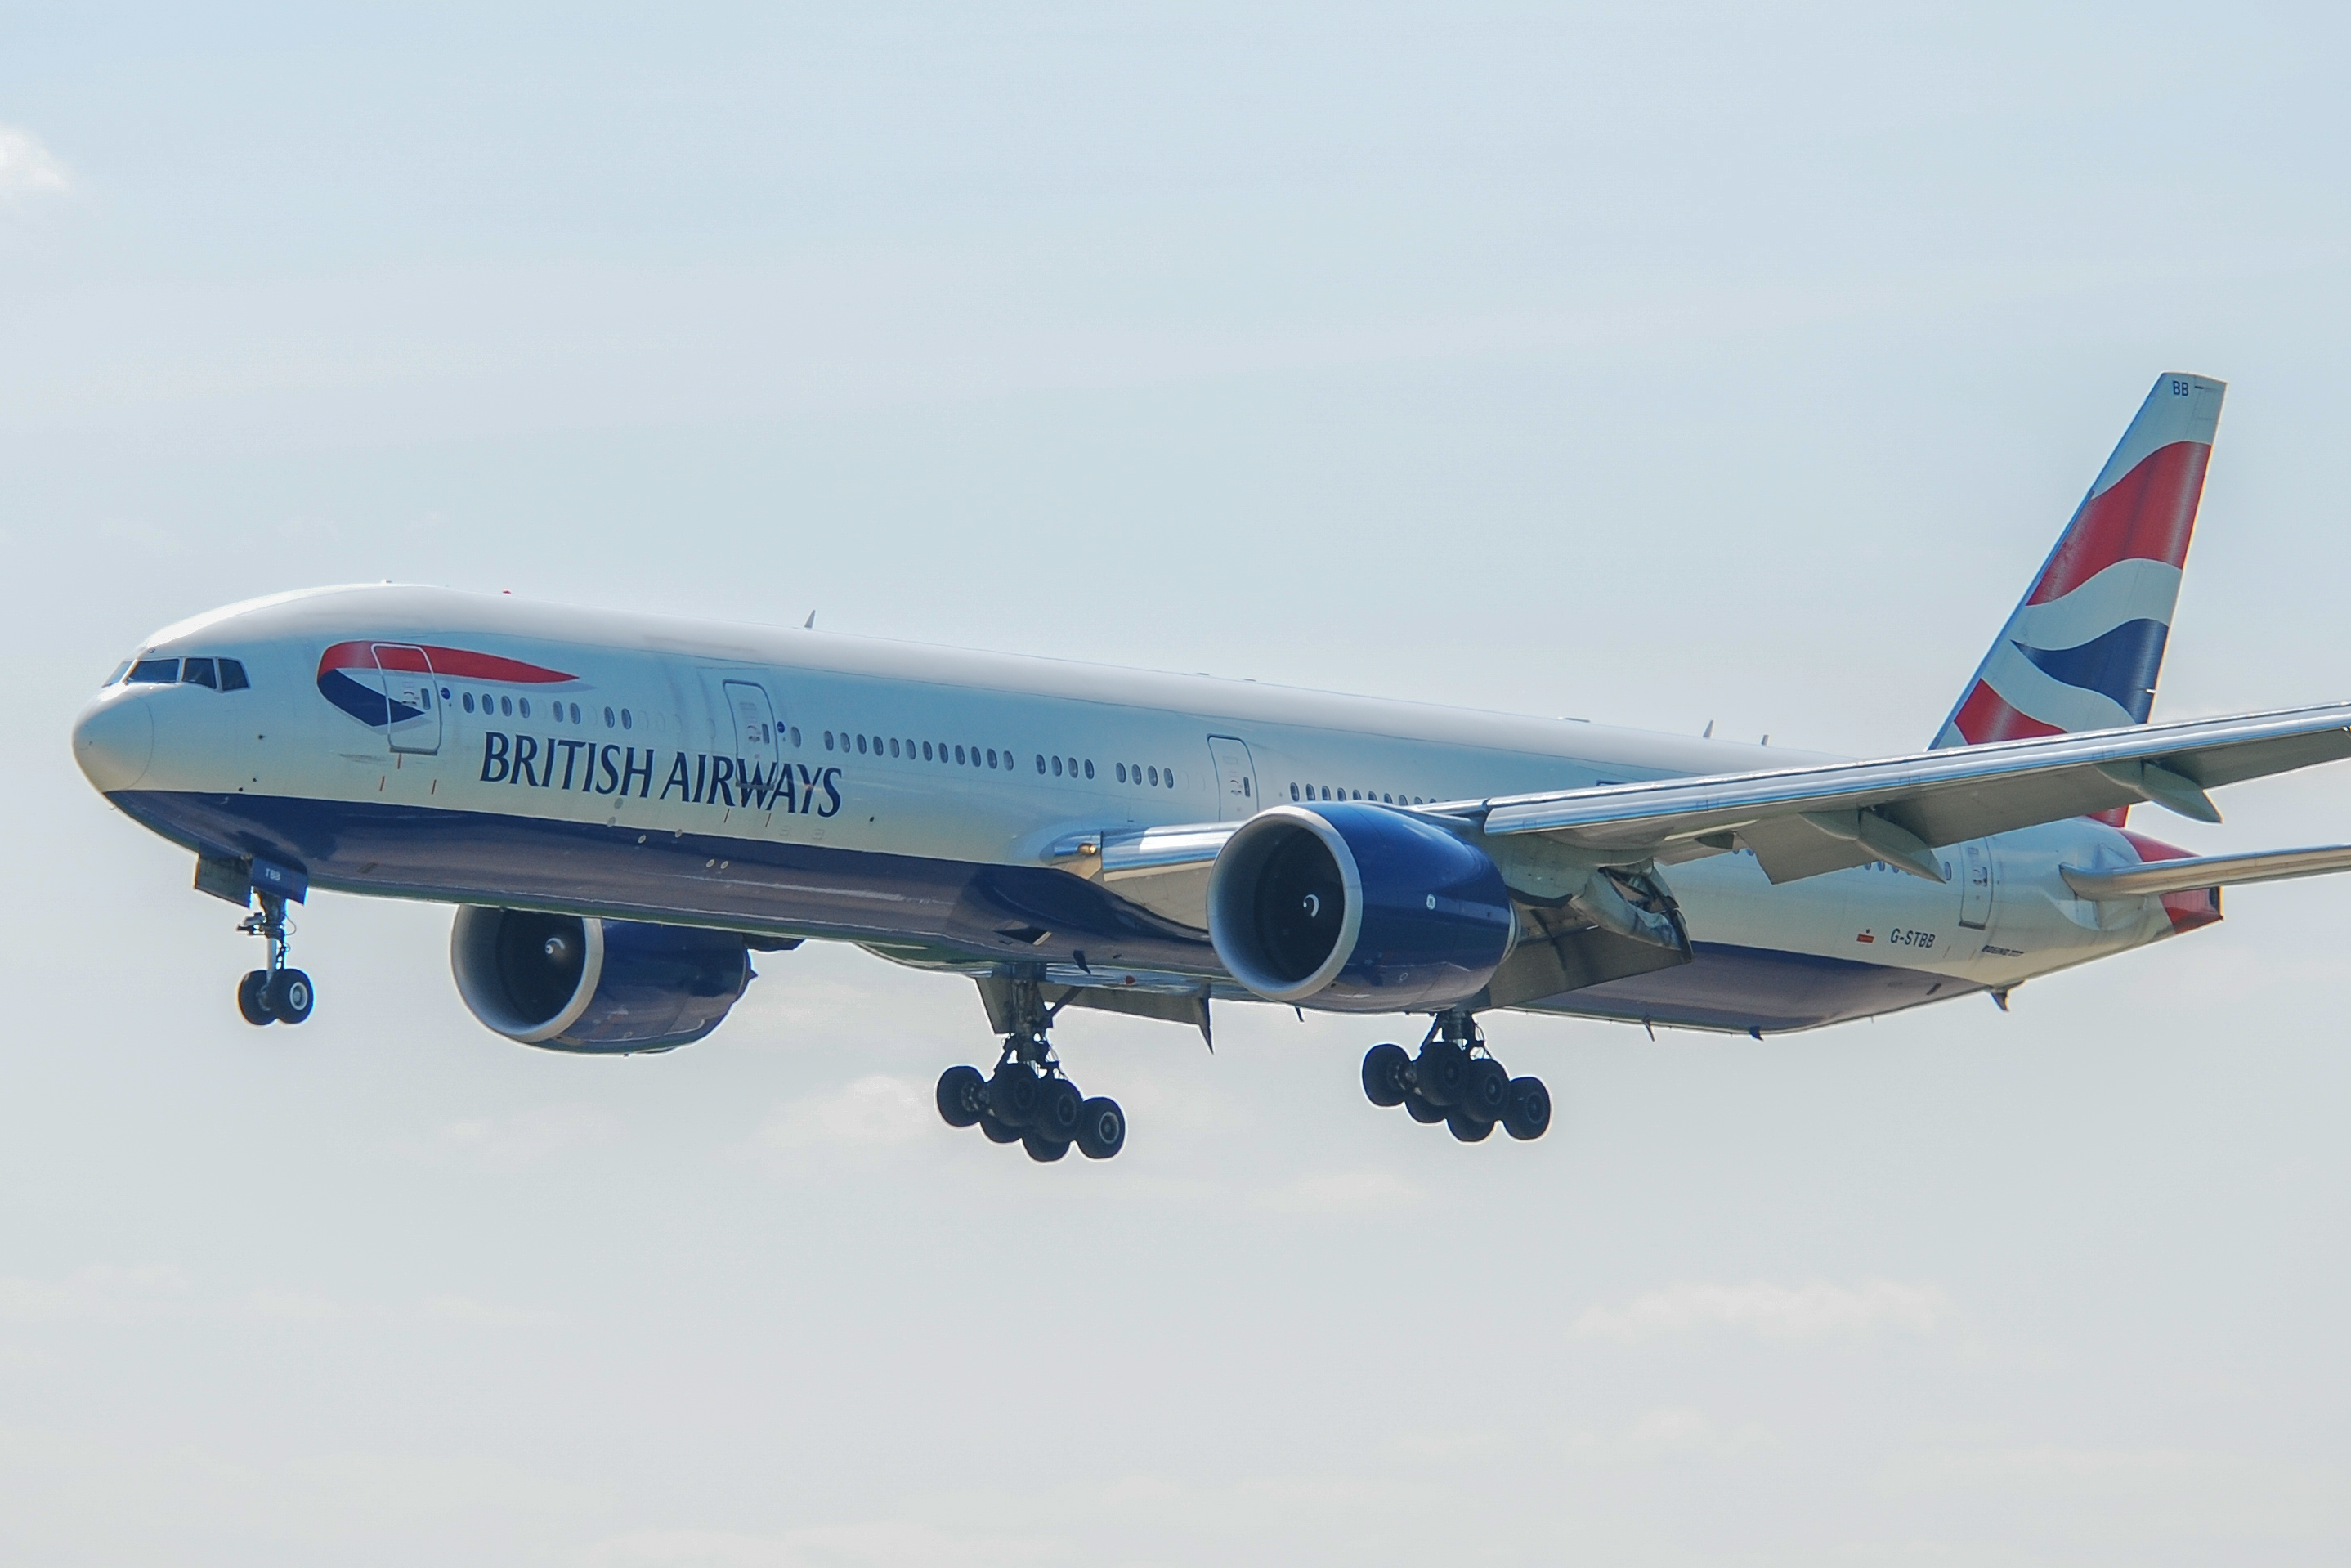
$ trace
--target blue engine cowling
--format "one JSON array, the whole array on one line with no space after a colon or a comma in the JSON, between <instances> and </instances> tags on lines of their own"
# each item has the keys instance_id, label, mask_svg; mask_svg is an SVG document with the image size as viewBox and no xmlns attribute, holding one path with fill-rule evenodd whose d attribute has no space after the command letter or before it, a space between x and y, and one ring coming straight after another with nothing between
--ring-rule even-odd
<instances>
[{"instance_id":1,"label":"blue engine cowling","mask_svg":"<svg viewBox=\"0 0 2351 1568\"><path fill-rule=\"evenodd\" d=\"M468 905L458 910L452 938L452 964L460 995L477 1019L495 1031L526 1044L569 1051L621 1053L664 1051L702 1040L723 1019L752 978L746 939L737 933Z\"/></svg>"},{"instance_id":2,"label":"blue engine cowling","mask_svg":"<svg viewBox=\"0 0 2351 1568\"><path fill-rule=\"evenodd\" d=\"M1220 852L1211 870L1207 904L1210 936L1226 971L1253 992L1270 999L1344 1011L1382 1012L1450 1006L1481 991L1510 949L1515 919L1502 875L1489 856L1430 822L1387 807L1352 803L1270 808L1243 823Z\"/></svg>"}]
</instances>

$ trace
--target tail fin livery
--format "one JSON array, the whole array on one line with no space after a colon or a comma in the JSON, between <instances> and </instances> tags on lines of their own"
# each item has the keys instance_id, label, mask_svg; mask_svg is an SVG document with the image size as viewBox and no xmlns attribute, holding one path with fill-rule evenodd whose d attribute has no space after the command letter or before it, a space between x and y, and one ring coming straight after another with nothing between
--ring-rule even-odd
<instances>
[{"instance_id":1,"label":"tail fin livery","mask_svg":"<svg viewBox=\"0 0 2351 1568\"><path fill-rule=\"evenodd\" d=\"M1935 748L2147 723L2226 386L2205 377L2168 372L2158 380L1933 742Z\"/></svg>"}]
</instances>

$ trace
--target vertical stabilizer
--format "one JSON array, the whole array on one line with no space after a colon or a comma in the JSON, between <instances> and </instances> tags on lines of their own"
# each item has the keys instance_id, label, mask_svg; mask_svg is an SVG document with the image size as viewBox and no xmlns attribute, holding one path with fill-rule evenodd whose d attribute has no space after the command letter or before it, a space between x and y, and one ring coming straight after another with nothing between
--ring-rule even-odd
<instances>
[{"instance_id":1,"label":"vertical stabilizer","mask_svg":"<svg viewBox=\"0 0 2351 1568\"><path fill-rule=\"evenodd\" d=\"M1932 744L1940 747L2111 727L2147 722L2226 385L2195 374L2161 375Z\"/></svg>"}]
</instances>

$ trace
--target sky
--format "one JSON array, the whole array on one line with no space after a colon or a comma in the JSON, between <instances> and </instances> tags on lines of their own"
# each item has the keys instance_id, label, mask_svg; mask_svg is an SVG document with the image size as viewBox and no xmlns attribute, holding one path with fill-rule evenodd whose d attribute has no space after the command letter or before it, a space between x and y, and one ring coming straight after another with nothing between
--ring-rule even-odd
<instances>
[{"instance_id":1,"label":"sky","mask_svg":"<svg viewBox=\"0 0 2351 1568\"><path fill-rule=\"evenodd\" d=\"M1761 1041L1506 1015L1488 1020L1498 1055L1552 1084L1559 1120L1541 1144L1464 1145L1362 1101L1359 1054L1412 1025L1230 1006L1216 1033L1084 1014L1056 1031L1073 1076L1130 1113L1120 1158L1042 1166L936 1122L932 1080L994 1049L969 985L820 946L775 956L714 1038L668 1057L584 1061L510 1044L469 1019L447 975L448 910L322 895L300 911L296 950L321 998L301 1030L243 1026L232 988L257 954L177 852L109 809L68 756L73 713L154 627L252 594L381 579L1299 684L1873 756L1924 745L2158 372L2231 383L2156 716L2344 699L2351 211L2343 16L2324 6L166 6L13 4L0 10L0 510L7 1031L0 1040L0 1560L32 1564L854 1568L1061 1563L2319 1564L2351 1557L2351 1168L2343 886L2325 879L2231 893L2220 926L1987 1000ZM2136 824L2202 853L2351 839L2340 770L2233 789L2218 828L2142 812Z\"/></svg>"}]
</instances>

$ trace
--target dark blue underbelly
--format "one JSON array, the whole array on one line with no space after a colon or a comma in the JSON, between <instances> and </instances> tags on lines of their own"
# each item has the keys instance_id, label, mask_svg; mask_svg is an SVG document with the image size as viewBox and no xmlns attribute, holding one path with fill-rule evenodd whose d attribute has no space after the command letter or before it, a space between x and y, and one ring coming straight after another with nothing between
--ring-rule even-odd
<instances>
[{"instance_id":1,"label":"dark blue underbelly","mask_svg":"<svg viewBox=\"0 0 2351 1568\"><path fill-rule=\"evenodd\" d=\"M554 909L627 918L932 947L939 957L1110 964L1212 975L1219 970L1206 937L1164 923L1077 876L1042 867L1008 867L747 839L429 808L282 797L128 791L110 797L128 814L163 836L205 853L261 856L298 866L319 886L363 894Z\"/></svg>"},{"instance_id":2,"label":"dark blue underbelly","mask_svg":"<svg viewBox=\"0 0 2351 1568\"><path fill-rule=\"evenodd\" d=\"M130 817L193 851L228 856L257 855L299 866L319 885L360 894L531 907L916 947L939 961L1115 965L1222 978L1206 938L1158 919L1083 879L1047 868L998 866L764 841L427 808L266 796L126 791L110 797ZM1784 952L1699 944L1693 962L1531 1003L1538 1010L1721 1030L1782 1031L1886 1012L1980 988L1929 973Z\"/></svg>"}]
</instances>

